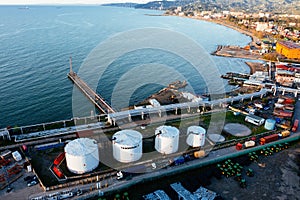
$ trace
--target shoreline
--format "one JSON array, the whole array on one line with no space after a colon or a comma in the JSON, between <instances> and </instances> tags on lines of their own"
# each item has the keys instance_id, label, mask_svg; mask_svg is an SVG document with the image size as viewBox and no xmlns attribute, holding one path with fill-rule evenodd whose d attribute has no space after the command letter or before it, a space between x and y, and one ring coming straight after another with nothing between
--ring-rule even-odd
<instances>
[{"instance_id":1,"label":"shoreline","mask_svg":"<svg viewBox=\"0 0 300 200\"><path fill-rule=\"evenodd\" d=\"M250 74L253 74L257 71L259 70L256 70L263 67L263 64L262 63L250 62L246 61L245 63L248 67L249 65L250 70Z\"/></svg>"},{"instance_id":2,"label":"shoreline","mask_svg":"<svg viewBox=\"0 0 300 200\"><path fill-rule=\"evenodd\" d=\"M197 20L206 21L204 22L209 22L230 28L240 33L250 37L251 39L251 41L247 44L249 45L253 45L257 47L256 42L257 41L259 41L259 39L252 33L248 31L246 31L235 26L230 24L228 24L223 21L218 20L214 19L205 19L202 17L186 16L170 15L165 14L162 16L171 16L187 18ZM231 58L238 58L249 59L254 61L264 61L266 62L269 61L262 58L245 56L237 55L231 55L219 54L219 53L222 49L223 48L219 45L217 49L213 52L212 51L211 55L226 57ZM245 64L249 67L250 71L250 74L252 74L256 72L259 67L257 66L262 64L259 62L256 65L255 62L245 61Z\"/></svg>"},{"instance_id":3,"label":"shoreline","mask_svg":"<svg viewBox=\"0 0 300 200\"><path fill-rule=\"evenodd\" d=\"M250 45L252 43L256 44L255 43L255 41L260 40L255 36L254 35L254 34L248 31L246 31L230 24L224 23L223 21L212 19L206 19L202 17L196 17L194 16L190 17L186 16L170 15L165 15L167 14L163 15L164 16L173 16L186 18L198 20L214 23L219 25L227 27L237 31L240 32L240 33L250 37L251 38L251 42L247 43Z\"/></svg>"}]
</instances>

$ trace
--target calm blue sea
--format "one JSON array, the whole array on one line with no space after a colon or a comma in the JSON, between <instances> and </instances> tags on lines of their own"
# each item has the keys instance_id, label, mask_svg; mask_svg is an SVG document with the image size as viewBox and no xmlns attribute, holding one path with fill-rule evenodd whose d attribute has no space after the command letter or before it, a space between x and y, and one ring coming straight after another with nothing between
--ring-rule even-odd
<instances>
[{"instance_id":1,"label":"calm blue sea","mask_svg":"<svg viewBox=\"0 0 300 200\"><path fill-rule=\"evenodd\" d=\"M145 14L157 15L163 12L148 10L140 10L125 8L93 6L79 6L75 7L67 6L58 7L52 6L31 6L27 9L20 9L16 6L1 6L0 11L0 95L0 127L26 125L72 118L72 99L73 85L67 77L69 66L69 55L73 56L73 69L77 72L82 64L93 49L100 43L117 34L134 29L149 28L160 28L177 32L183 34L192 39L200 45L209 53L213 52L218 45L245 45L250 42L251 38L231 29L222 26L207 22L178 17L156 16L150 16ZM100 83L97 91L110 102L115 77L122 77L118 73L120 65L124 70L133 63L138 65L136 58L140 58L142 64L147 63L153 63L156 59L164 60L164 64L168 64L175 68L184 66L184 62L178 61L173 57L151 49L147 51L140 50L138 54L132 53L121 57L113 63L111 69ZM228 71L243 72L250 72L243 59L237 59L217 57L211 57L222 74ZM161 88L161 85L149 84L137 89L131 96L130 105L139 102ZM191 80L194 85L198 85L195 90L198 94L206 91L200 80ZM212 79L220 78L212 75ZM126 95L126 87L123 87L124 92ZM163 75L168 80L169 76ZM87 100L83 103L89 104ZM147 40L147 34L144 39Z\"/></svg>"}]
</instances>

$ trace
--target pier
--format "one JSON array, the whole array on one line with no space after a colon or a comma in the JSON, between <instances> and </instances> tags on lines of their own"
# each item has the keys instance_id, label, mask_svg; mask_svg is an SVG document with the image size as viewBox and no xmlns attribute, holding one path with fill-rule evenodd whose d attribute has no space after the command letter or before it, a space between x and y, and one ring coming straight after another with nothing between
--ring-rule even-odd
<instances>
[{"instance_id":1,"label":"pier","mask_svg":"<svg viewBox=\"0 0 300 200\"><path fill-rule=\"evenodd\" d=\"M179 110L186 109L189 113L192 108L198 108L202 106L205 107L205 106L210 107L212 110L214 106L218 106L222 107L225 104L232 104L235 102L243 102L243 101L248 99L252 100L254 98L258 97L263 98L268 92L272 92L272 90L266 89L261 89L260 91L250 94L245 94L228 98L212 100L213 101L207 101L189 102L174 104L160 106L156 107L148 108L135 109L117 112L108 114L108 122L111 124L116 125L116 122L122 120L126 119L130 122L132 121L132 117L136 116L140 116L142 120L145 118L145 115L150 114L157 114L160 118L164 112L174 111L176 116L177 115Z\"/></svg>"},{"instance_id":2,"label":"pier","mask_svg":"<svg viewBox=\"0 0 300 200\"><path fill-rule=\"evenodd\" d=\"M103 114L114 113L115 113L115 111L109 104L105 102L105 99L98 94L85 83L74 71L73 73L72 64L72 60L70 57L70 71L68 74L68 76L73 82L87 97Z\"/></svg>"}]
</instances>

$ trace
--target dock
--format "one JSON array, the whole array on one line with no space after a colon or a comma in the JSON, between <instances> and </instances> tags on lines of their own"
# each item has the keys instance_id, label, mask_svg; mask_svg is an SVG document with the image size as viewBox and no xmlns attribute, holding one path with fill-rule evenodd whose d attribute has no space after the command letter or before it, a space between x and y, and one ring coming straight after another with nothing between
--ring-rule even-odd
<instances>
[{"instance_id":1,"label":"dock","mask_svg":"<svg viewBox=\"0 0 300 200\"><path fill-rule=\"evenodd\" d=\"M115 111L105 100L105 99L98 94L92 89L75 73L72 68L72 60L70 57L70 71L68 74L68 78L70 78L75 85L84 93L87 97L103 114L114 113L115 113Z\"/></svg>"},{"instance_id":2,"label":"dock","mask_svg":"<svg viewBox=\"0 0 300 200\"><path fill-rule=\"evenodd\" d=\"M195 200L199 199L197 198L189 191L182 186L180 182L175 182L177 183L174 183L170 185L173 190L175 190L175 191L178 195L178 199L187 200Z\"/></svg>"},{"instance_id":3,"label":"dock","mask_svg":"<svg viewBox=\"0 0 300 200\"><path fill-rule=\"evenodd\" d=\"M143 199L146 200L171 200L171 198L162 190L157 190L152 193L145 195L143 195Z\"/></svg>"}]
</instances>

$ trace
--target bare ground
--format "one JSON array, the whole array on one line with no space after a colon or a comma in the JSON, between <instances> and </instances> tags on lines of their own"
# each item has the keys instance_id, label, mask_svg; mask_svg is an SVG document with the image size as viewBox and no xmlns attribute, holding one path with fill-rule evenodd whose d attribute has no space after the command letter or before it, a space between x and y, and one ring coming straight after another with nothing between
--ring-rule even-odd
<instances>
[{"instance_id":1,"label":"bare ground","mask_svg":"<svg viewBox=\"0 0 300 200\"><path fill-rule=\"evenodd\" d=\"M291 148L267 157L260 156L259 161L251 164L248 167L254 170L256 176L252 177L243 176L246 178L247 186L245 189L239 187L238 183L232 178L226 178L224 177L218 181L215 177L211 179L211 184L206 187L218 193L225 199L231 200L248 199L255 199L259 200L263 199L286 200L295 200L300 199L300 142L295 146ZM258 163L266 165L264 167L260 167Z\"/></svg>"}]
</instances>

